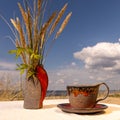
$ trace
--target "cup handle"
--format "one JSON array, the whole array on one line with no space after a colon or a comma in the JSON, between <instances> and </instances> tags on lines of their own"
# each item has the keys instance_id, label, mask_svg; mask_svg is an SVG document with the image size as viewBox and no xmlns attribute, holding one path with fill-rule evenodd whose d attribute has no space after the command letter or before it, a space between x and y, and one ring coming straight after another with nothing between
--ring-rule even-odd
<instances>
[{"instance_id":1,"label":"cup handle","mask_svg":"<svg viewBox=\"0 0 120 120\"><path fill-rule=\"evenodd\" d=\"M105 83L100 83L99 86L101 85L105 85L105 86L107 90L107 92L105 96L103 97L105 98L98 99L96 102L96 103L103 100L107 98L109 94L109 88L107 84Z\"/></svg>"}]
</instances>

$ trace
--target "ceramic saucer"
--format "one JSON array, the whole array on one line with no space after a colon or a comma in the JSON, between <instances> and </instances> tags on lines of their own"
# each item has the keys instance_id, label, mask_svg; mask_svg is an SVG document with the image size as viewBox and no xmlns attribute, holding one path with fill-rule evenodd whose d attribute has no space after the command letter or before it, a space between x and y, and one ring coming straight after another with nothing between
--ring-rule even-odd
<instances>
[{"instance_id":1,"label":"ceramic saucer","mask_svg":"<svg viewBox=\"0 0 120 120\"><path fill-rule=\"evenodd\" d=\"M89 113L95 113L100 112L106 109L107 108L109 107L103 104L95 104L97 105L93 108L74 108L68 103L62 103L64 104L59 104L56 106L62 110L62 111L72 113L79 113L80 115L80 113L84 114Z\"/></svg>"}]
</instances>

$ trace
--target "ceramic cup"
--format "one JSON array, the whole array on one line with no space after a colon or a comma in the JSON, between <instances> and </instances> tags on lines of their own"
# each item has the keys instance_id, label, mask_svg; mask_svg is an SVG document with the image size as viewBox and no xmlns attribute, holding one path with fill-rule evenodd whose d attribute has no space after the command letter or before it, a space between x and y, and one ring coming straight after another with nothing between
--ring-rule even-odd
<instances>
[{"instance_id":1,"label":"ceramic cup","mask_svg":"<svg viewBox=\"0 0 120 120\"><path fill-rule=\"evenodd\" d=\"M90 108L94 107L97 103L98 102L107 98L109 93L109 88L107 84L105 83L98 83L100 84L92 85L79 85L71 86L67 86L67 90L69 98L70 105L75 108ZM106 94L103 98L99 99L97 99L97 97L99 92L99 88L102 84L103 85L106 87L106 92L105 92Z\"/></svg>"}]
</instances>

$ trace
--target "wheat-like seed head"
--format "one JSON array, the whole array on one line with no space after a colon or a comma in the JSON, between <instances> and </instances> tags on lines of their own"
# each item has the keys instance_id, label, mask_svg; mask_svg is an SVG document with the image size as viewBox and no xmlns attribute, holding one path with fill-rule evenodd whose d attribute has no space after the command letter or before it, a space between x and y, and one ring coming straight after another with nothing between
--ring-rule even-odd
<instances>
[{"instance_id":1,"label":"wheat-like seed head","mask_svg":"<svg viewBox=\"0 0 120 120\"><path fill-rule=\"evenodd\" d=\"M66 3L61 10L58 15L58 16L52 26L50 31L49 35L51 35L59 22L64 13L66 9L68 4Z\"/></svg>"},{"instance_id":2,"label":"wheat-like seed head","mask_svg":"<svg viewBox=\"0 0 120 120\"><path fill-rule=\"evenodd\" d=\"M31 15L29 7L27 12L28 18L28 22L26 23L28 23L26 27L28 36L28 45L31 49L32 47L32 42L33 44L32 37L32 20Z\"/></svg>"},{"instance_id":3,"label":"wheat-like seed head","mask_svg":"<svg viewBox=\"0 0 120 120\"><path fill-rule=\"evenodd\" d=\"M18 31L20 38L21 44L23 48L26 48L26 43L23 30L20 22L19 18L16 19L18 30Z\"/></svg>"},{"instance_id":4,"label":"wheat-like seed head","mask_svg":"<svg viewBox=\"0 0 120 120\"><path fill-rule=\"evenodd\" d=\"M39 18L38 14L39 15L41 14L39 12L41 11L38 11L36 7L36 3L34 3L34 7L33 20L33 42L34 40L33 45L33 47L35 54L38 50L37 46L38 48L37 43L38 45L38 30L39 32L38 28L38 25L39 21L38 23ZM39 2L40 2L40 1L39 0ZM39 3L39 5L40 5L40 4ZM39 7L40 9L40 6Z\"/></svg>"},{"instance_id":5,"label":"wheat-like seed head","mask_svg":"<svg viewBox=\"0 0 120 120\"><path fill-rule=\"evenodd\" d=\"M55 39L57 39L60 34L61 34L68 22L72 14L72 12L68 14L62 24L60 28L56 34Z\"/></svg>"},{"instance_id":6,"label":"wheat-like seed head","mask_svg":"<svg viewBox=\"0 0 120 120\"><path fill-rule=\"evenodd\" d=\"M25 24L27 24L27 14L22 7L20 3L18 3L19 8L22 16Z\"/></svg>"},{"instance_id":7,"label":"wheat-like seed head","mask_svg":"<svg viewBox=\"0 0 120 120\"><path fill-rule=\"evenodd\" d=\"M35 18L34 22L33 26L34 24L34 28L33 33L34 31L33 36L33 42L34 40L33 46L35 47L33 47L35 54L37 52L38 48L37 49L38 37L38 31L37 24L37 20Z\"/></svg>"},{"instance_id":8,"label":"wheat-like seed head","mask_svg":"<svg viewBox=\"0 0 120 120\"><path fill-rule=\"evenodd\" d=\"M17 31L18 31L18 29L16 21L14 19L10 19L11 22Z\"/></svg>"},{"instance_id":9,"label":"wheat-like seed head","mask_svg":"<svg viewBox=\"0 0 120 120\"><path fill-rule=\"evenodd\" d=\"M53 21L56 15L56 12L54 12L50 17L47 22L46 22L42 28L40 33L41 43L40 47L42 48L45 41L45 36L49 27Z\"/></svg>"},{"instance_id":10,"label":"wheat-like seed head","mask_svg":"<svg viewBox=\"0 0 120 120\"><path fill-rule=\"evenodd\" d=\"M38 0L37 6L38 12L38 17L39 15L41 10L42 0Z\"/></svg>"},{"instance_id":11,"label":"wheat-like seed head","mask_svg":"<svg viewBox=\"0 0 120 120\"><path fill-rule=\"evenodd\" d=\"M25 24L28 37L28 44L29 48L32 42L31 29L32 29L31 26L31 14L29 8L30 7L27 7L27 11L26 13L19 2L18 4L19 8L24 21L24 25ZM27 41L26 40L26 42L27 42Z\"/></svg>"},{"instance_id":12,"label":"wheat-like seed head","mask_svg":"<svg viewBox=\"0 0 120 120\"><path fill-rule=\"evenodd\" d=\"M26 42L24 36L24 34L20 23L19 18L16 18L16 21L12 19L11 20L12 25L13 24L15 28L18 32L20 37L20 41L23 48L24 47L25 49L26 45Z\"/></svg>"}]
</instances>

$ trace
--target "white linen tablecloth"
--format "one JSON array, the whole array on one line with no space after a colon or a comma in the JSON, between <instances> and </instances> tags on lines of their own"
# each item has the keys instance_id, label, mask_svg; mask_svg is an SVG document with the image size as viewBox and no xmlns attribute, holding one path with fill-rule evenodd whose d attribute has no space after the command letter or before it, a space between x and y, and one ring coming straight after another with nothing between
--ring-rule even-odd
<instances>
[{"instance_id":1,"label":"white linen tablecloth","mask_svg":"<svg viewBox=\"0 0 120 120\"><path fill-rule=\"evenodd\" d=\"M90 114L86 115L70 113L63 112L62 110L57 107L57 104L66 103L68 103L68 100L66 99L54 99L52 100L45 100L44 103L44 108L42 109L33 110L25 109L23 107L23 101L6 101L0 102L0 120L120 120L120 105L112 104L104 104L108 106L104 113Z\"/></svg>"}]
</instances>

